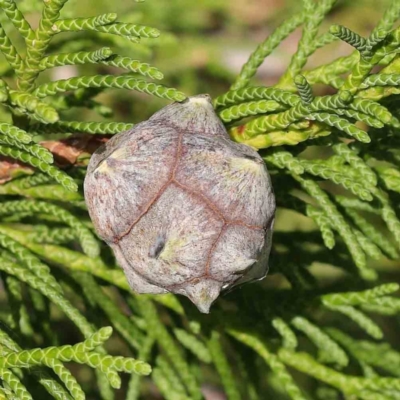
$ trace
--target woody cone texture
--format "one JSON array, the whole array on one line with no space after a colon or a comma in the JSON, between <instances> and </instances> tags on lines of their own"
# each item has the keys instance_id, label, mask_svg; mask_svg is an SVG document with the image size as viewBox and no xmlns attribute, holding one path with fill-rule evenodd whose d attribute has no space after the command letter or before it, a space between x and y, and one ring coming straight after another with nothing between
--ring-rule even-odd
<instances>
[{"instance_id":1,"label":"woody cone texture","mask_svg":"<svg viewBox=\"0 0 400 400\"><path fill-rule=\"evenodd\" d=\"M215 113L208 95L200 95L165 107L132 129L116 135L92 155L85 182L85 196L91 217L97 232L112 248L119 264L124 270L131 287L136 293L175 293L187 296L203 313L207 313L221 291L242 283L263 278L267 272L275 209L275 199L266 166L258 153L248 146L232 142L220 120Z\"/></svg>"}]
</instances>

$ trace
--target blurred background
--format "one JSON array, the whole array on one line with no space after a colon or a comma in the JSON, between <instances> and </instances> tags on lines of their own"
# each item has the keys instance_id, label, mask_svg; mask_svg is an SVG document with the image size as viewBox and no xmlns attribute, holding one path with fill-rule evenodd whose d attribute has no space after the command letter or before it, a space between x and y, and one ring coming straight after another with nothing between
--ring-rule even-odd
<instances>
[{"instance_id":1,"label":"blurred background","mask_svg":"<svg viewBox=\"0 0 400 400\"><path fill-rule=\"evenodd\" d=\"M297 12L301 6L301 0L148 0L144 2L136 2L132 0L69 0L63 10L62 17L87 17L116 11L120 21L143 24L158 28L162 33L158 39L142 39L139 45L112 35L81 33L66 33L57 35L52 42L52 50L59 52L91 50L108 45L119 54L129 56L156 66L166 75L163 83L175 87L189 95L207 92L213 96L220 94L229 87L252 51L287 17ZM336 7L322 26L324 33L332 23L340 23L363 35L371 31L390 0L339 0ZM141 94L120 90L108 90L98 96L97 100L114 111L113 120L135 122L145 119L161 106L165 105L165 101ZM257 84L268 85L275 83L286 67L295 49L301 33L299 28L264 62L257 76ZM78 72L75 67L56 68L44 73L43 79L60 79L82 74L113 73L112 69L104 66L93 71L94 66L82 66ZM351 48L341 41L320 50L310 59L309 67L349 53ZM20 1L22 8L29 12L29 19L33 26L37 23L42 2L35 0ZM93 112L73 109L70 118L76 120L96 120L101 119L96 108ZM100 111L108 118L112 112L104 107Z\"/></svg>"}]
</instances>

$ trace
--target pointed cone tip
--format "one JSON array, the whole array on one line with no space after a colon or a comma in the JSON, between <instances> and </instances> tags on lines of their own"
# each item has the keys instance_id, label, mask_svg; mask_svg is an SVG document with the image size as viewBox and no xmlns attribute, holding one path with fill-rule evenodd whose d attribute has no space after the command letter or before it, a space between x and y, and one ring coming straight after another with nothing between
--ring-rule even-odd
<instances>
[{"instance_id":1,"label":"pointed cone tip","mask_svg":"<svg viewBox=\"0 0 400 400\"><path fill-rule=\"evenodd\" d=\"M200 95L189 97L189 102L193 104L196 104L204 106L209 106L212 104L211 99L211 97L207 94L202 94Z\"/></svg>"},{"instance_id":2,"label":"pointed cone tip","mask_svg":"<svg viewBox=\"0 0 400 400\"><path fill-rule=\"evenodd\" d=\"M181 291L181 293L189 298L198 309L202 313L209 314L211 306L218 297L221 291L222 283L215 281L211 279L205 279L200 281L195 284L190 284Z\"/></svg>"}]
</instances>

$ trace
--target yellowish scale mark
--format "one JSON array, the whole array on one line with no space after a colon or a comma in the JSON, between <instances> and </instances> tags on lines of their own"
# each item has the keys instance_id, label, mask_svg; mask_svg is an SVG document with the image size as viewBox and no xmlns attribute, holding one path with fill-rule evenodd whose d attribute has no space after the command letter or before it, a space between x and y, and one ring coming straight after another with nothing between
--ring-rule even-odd
<instances>
[{"instance_id":1,"label":"yellowish scale mark","mask_svg":"<svg viewBox=\"0 0 400 400\"><path fill-rule=\"evenodd\" d=\"M119 148L110 155L107 159L103 160L97 168L96 167L96 172L99 172L105 174L109 174L113 172L113 169L109 167L108 163L107 165L107 160L111 158L114 159L118 160L123 159L126 155L126 149L124 148Z\"/></svg>"},{"instance_id":2,"label":"yellowish scale mark","mask_svg":"<svg viewBox=\"0 0 400 400\"><path fill-rule=\"evenodd\" d=\"M200 299L204 302L210 300L210 296L209 295L208 290L207 288L203 288L201 291Z\"/></svg>"},{"instance_id":3,"label":"yellowish scale mark","mask_svg":"<svg viewBox=\"0 0 400 400\"><path fill-rule=\"evenodd\" d=\"M259 175L262 171L262 164L260 164L252 160L244 158L231 158L230 164L231 164L232 169L236 170L237 171L242 171L251 172L255 175Z\"/></svg>"},{"instance_id":4,"label":"yellowish scale mark","mask_svg":"<svg viewBox=\"0 0 400 400\"><path fill-rule=\"evenodd\" d=\"M117 159L117 160L125 158L126 154L126 148L122 147L120 148L119 148L110 155L109 158Z\"/></svg>"},{"instance_id":5,"label":"yellowish scale mark","mask_svg":"<svg viewBox=\"0 0 400 400\"><path fill-rule=\"evenodd\" d=\"M187 243L187 239L185 238L169 238L165 245L165 246L161 253L160 252L159 259L160 259L168 263L170 266L175 267L179 267L180 265L176 260L176 254L179 254L181 248L185 246Z\"/></svg>"},{"instance_id":6,"label":"yellowish scale mark","mask_svg":"<svg viewBox=\"0 0 400 400\"><path fill-rule=\"evenodd\" d=\"M223 180L224 186L229 189L233 185L235 187L245 181L249 175L257 176L261 175L262 171L262 165L252 160L236 157L232 157L230 160L229 167L224 168ZM239 186L245 191L245 186L241 185Z\"/></svg>"},{"instance_id":7,"label":"yellowish scale mark","mask_svg":"<svg viewBox=\"0 0 400 400\"><path fill-rule=\"evenodd\" d=\"M107 163L107 160L105 160L96 168L96 172L99 172L103 174L111 173L112 171L109 167Z\"/></svg>"}]
</instances>

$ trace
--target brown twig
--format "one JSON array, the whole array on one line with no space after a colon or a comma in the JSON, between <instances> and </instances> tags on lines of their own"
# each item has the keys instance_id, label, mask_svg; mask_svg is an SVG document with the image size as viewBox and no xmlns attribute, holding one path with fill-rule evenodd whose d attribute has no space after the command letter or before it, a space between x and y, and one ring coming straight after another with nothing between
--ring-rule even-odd
<instances>
[{"instance_id":1,"label":"brown twig","mask_svg":"<svg viewBox=\"0 0 400 400\"><path fill-rule=\"evenodd\" d=\"M91 156L97 148L108 141L111 135L90 135L81 134L71 136L65 139L44 141L40 142L41 145L51 151L54 156L55 161L54 164L61 168L69 167L74 165L79 166L83 166L87 164ZM20 175L32 174L34 170L31 166L14 160L8 157L0 156L0 184L4 184L6 182L11 180Z\"/></svg>"}]
</instances>

